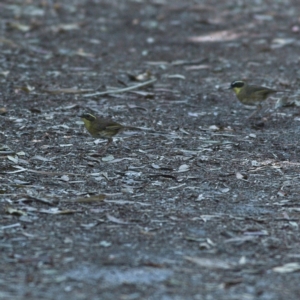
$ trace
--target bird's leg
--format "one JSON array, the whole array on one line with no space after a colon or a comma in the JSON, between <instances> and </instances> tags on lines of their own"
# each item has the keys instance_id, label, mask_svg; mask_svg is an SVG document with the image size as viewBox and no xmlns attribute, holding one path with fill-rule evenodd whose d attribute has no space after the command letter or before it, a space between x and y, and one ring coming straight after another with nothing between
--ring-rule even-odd
<instances>
[{"instance_id":1,"label":"bird's leg","mask_svg":"<svg viewBox=\"0 0 300 300\"><path fill-rule=\"evenodd\" d=\"M262 105L260 103L257 105L257 109L247 118L250 119L255 115L262 109Z\"/></svg>"},{"instance_id":2,"label":"bird's leg","mask_svg":"<svg viewBox=\"0 0 300 300\"><path fill-rule=\"evenodd\" d=\"M105 154L111 143L112 143L113 139L111 138L112 137L108 138L107 144L103 147L105 148L99 150L99 154L101 155Z\"/></svg>"},{"instance_id":3,"label":"bird's leg","mask_svg":"<svg viewBox=\"0 0 300 300\"><path fill-rule=\"evenodd\" d=\"M276 107L276 105L272 111L272 106L270 102L267 103L269 103L268 112L269 112L266 116L267 119L271 117L273 112L274 114L275 112L275 117L278 117L279 116L277 112L279 111L277 111L279 107Z\"/></svg>"}]
</instances>

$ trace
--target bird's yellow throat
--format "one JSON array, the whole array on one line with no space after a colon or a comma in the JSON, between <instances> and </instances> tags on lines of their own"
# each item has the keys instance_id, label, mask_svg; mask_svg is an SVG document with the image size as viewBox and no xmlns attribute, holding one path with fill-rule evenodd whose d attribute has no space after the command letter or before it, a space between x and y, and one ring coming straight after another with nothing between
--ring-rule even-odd
<instances>
[{"instance_id":1,"label":"bird's yellow throat","mask_svg":"<svg viewBox=\"0 0 300 300\"><path fill-rule=\"evenodd\" d=\"M234 87L233 90L237 96L238 94L239 96L239 94L241 91L243 87Z\"/></svg>"}]
</instances>

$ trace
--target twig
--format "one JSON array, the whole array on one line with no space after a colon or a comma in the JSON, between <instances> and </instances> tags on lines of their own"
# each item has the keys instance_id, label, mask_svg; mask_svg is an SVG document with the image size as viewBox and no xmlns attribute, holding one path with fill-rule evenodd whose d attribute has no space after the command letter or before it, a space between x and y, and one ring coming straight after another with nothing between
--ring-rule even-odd
<instances>
[{"instance_id":1,"label":"twig","mask_svg":"<svg viewBox=\"0 0 300 300\"><path fill-rule=\"evenodd\" d=\"M32 173L33 173L45 175L51 175L58 176L63 175L76 176L81 175L83 174L76 173L72 173L56 172L40 171L29 169L25 170Z\"/></svg>"},{"instance_id":2,"label":"twig","mask_svg":"<svg viewBox=\"0 0 300 300\"><path fill-rule=\"evenodd\" d=\"M4 172L0 172L2 174L13 174L23 172L29 172L38 174L47 175L59 176L60 175L67 175L72 176L83 175L78 173L73 173L55 172L41 171L30 169L28 169L20 167L15 167L19 170L14 171Z\"/></svg>"},{"instance_id":3,"label":"twig","mask_svg":"<svg viewBox=\"0 0 300 300\"><path fill-rule=\"evenodd\" d=\"M84 89L68 88L54 89L48 88L50 89L42 89L41 92L43 92L51 94L82 94L94 91L93 89Z\"/></svg>"},{"instance_id":4,"label":"twig","mask_svg":"<svg viewBox=\"0 0 300 300\"><path fill-rule=\"evenodd\" d=\"M20 223L16 223L14 224L8 225L0 227L0 230L3 230L12 228L21 226L21 224Z\"/></svg>"},{"instance_id":5,"label":"twig","mask_svg":"<svg viewBox=\"0 0 300 300\"><path fill-rule=\"evenodd\" d=\"M55 202L57 203L58 201L56 198L55 201L49 200L45 198L39 197L29 196L31 195L25 194L15 194L20 197L24 197L27 199L22 201L22 202L27 201L25 202L30 201L35 201L40 202L46 204L50 206L54 206L55 205L54 201Z\"/></svg>"},{"instance_id":6,"label":"twig","mask_svg":"<svg viewBox=\"0 0 300 300\"><path fill-rule=\"evenodd\" d=\"M124 88L120 89L111 90L100 92L98 92L90 94L85 94L81 96L85 97L91 97L101 95L105 95L115 93L121 93L130 91L144 87L152 84L158 80L155 78L154 78L150 80L139 84Z\"/></svg>"}]
</instances>

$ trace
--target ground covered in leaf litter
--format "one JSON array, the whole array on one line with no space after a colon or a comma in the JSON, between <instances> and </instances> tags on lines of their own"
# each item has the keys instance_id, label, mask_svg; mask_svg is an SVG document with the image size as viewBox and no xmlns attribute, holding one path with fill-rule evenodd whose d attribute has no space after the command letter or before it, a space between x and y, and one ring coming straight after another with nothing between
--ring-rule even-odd
<instances>
[{"instance_id":1,"label":"ground covered in leaf litter","mask_svg":"<svg viewBox=\"0 0 300 300\"><path fill-rule=\"evenodd\" d=\"M298 106L300 27L298 0L258 1L250 4L238 1L71 1L2 1L0 5L1 23L1 76L0 119L1 155L0 288L0 299L261 299L300 299L299 206L299 111ZM120 123L140 127L149 130L125 132L117 138L104 157L95 155L104 144L91 138L76 115L86 111L112 117ZM247 79L253 83L290 91L285 98L279 94L265 105L262 113L252 120L245 119L252 112L239 104L227 88L230 82L238 79ZM292 98L296 106L274 109L275 102L281 103ZM129 92L92 94L131 87Z\"/></svg>"}]
</instances>

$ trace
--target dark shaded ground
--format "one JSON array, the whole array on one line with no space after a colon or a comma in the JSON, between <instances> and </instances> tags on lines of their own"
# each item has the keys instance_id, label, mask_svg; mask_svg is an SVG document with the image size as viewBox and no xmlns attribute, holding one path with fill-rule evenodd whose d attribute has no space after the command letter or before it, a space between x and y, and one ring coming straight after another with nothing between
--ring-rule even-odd
<instances>
[{"instance_id":1,"label":"dark shaded ground","mask_svg":"<svg viewBox=\"0 0 300 300\"><path fill-rule=\"evenodd\" d=\"M300 47L299 1L256 1L250 5L245 1L122 1L64 1L53 3L49 1L1 1L0 68L1 91L0 101L1 183L0 254L0 299L242 299L300 299L299 176L299 107L285 107L274 112L275 99L269 101L261 115L249 122L246 118L251 112L239 104L231 92L224 90L232 80L245 78L254 83L291 91L293 100L298 98ZM115 138L115 142L103 158L93 156L103 144L98 144L87 134L76 115L85 111L110 116L124 124L150 128L155 131L127 132ZM126 74L141 74L148 70L157 80L154 85L131 92L92 97L69 93L50 93L49 89L71 88L108 90L134 84Z\"/></svg>"}]
</instances>

